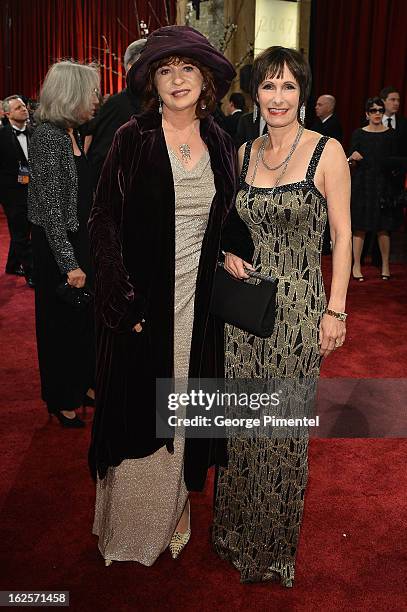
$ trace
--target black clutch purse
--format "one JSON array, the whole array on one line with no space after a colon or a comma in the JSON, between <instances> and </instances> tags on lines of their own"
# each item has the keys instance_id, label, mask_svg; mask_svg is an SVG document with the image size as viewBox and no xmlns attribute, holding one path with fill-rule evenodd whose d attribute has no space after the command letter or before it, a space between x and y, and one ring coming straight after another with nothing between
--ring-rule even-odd
<instances>
[{"instance_id":1,"label":"black clutch purse","mask_svg":"<svg viewBox=\"0 0 407 612\"><path fill-rule=\"evenodd\" d=\"M214 281L214 286L210 310L211 314L222 320L256 336L264 338L272 336L276 314L276 299L278 280L254 271L246 270L248 276L261 280L255 284L233 278L223 267L222 263L218 263Z\"/></svg>"},{"instance_id":2,"label":"black clutch purse","mask_svg":"<svg viewBox=\"0 0 407 612\"><path fill-rule=\"evenodd\" d=\"M63 302L69 305L77 311L81 311L88 307L88 305L92 302L93 296L90 290L86 286L82 288L78 288L71 286L66 280L57 286L56 293L59 299Z\"/></svg>"}]
</instances>

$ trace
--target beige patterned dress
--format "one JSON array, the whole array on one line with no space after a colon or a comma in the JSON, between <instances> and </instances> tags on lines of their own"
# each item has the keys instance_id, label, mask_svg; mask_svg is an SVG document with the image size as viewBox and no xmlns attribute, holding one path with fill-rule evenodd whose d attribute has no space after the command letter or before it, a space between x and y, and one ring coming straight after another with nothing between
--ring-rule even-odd
<instances>
[{"instance_id":1,"label":"beige patterned dress","mask_svg":"<svg viewBox=\"0 0 407 612\"><path fill-rule=\"evenodd\" d=\"M132 560L150 567L167 547L181 515L188 495L183 478L184 440L183 431L177 430L174 442L174 454L169 454L165 446L146 458L125 460L117 467L110 467L105 478L97 481L96 502L93 533L99 536L99 549L105 559L121 561ZM174 358L174 378L187 380L192 331L195 288L202 241L207 225L211 203L215 194L214 179L210 163L209 153L205 152L195 167L187 171L174 152L168 149L174 179L175 199L175 230L176 234L175 277Z\"/></svg>"},{"instance_id":2,"label":"beige patterned dress","mask_svg":"<svg viewBox=\"0 0 407 612\"><path fill-rule=\"evenodd\" d=\"M318 341L319 322L326 306L321 267L321 247L327 216L326 200L314 185L315 170L328 138L321 137L310 160L305 180L278 187L270 200L270 189L252 187L248 203L248 185L244 181L248 169L252 143L247 143L243 163L241 188L237 196L236 207L240 216L250 229L255 248L253 265L261 272L279 279L275 330L270 338L261 339L229 325L226 331L226 377L230 378L316 380L319 374L320 360ZM242 583L279 579L284 586L292 586L307 478L307 453L308 441L306 435L281 437L231 437L228 442L229 466L219 470L214 518L213 541L215 549L221 557L230 561L240 570Z\"/></svg>"}]
</instances>

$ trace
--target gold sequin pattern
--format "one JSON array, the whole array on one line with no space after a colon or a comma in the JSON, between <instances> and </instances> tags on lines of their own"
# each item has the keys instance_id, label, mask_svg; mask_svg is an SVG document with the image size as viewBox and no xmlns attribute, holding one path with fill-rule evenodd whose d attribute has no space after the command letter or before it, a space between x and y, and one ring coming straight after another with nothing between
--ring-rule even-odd
<instances>
[{"instance_id":1,"label":"gold sequin pattern","mask_svg":"<svg viewBox=\"0 0 407 612\"><path fill-rule=\"evenodd\" d=\"M317 190L313 181L316 167L327 139L321 137L310 161L305 180L278 187L270 199L270 189L251 187L250 202L247 201L248 185L242 180L236 203L239 214L250 230L255 247L253 265L261 272L279 279L277 298L277 314L274 332L270 338L261 339L232 326L226 328L226 378L297 379L304 377L318 378L320 363L318 339L320 319L326 307L326 303L321 267L322 240L327 218L326 200ZM307 460L307 436L282 438L259 437L252 439L245 437L233 437L228 440L229 466L219 470L214 520L213 541L215 549L221 557L230 561L240 570L242 582L256 582L266 580L279 580L284 586L292 586L308 471ZM242 172L242 178L246 176L249 163L251 143L246 148Z\"/></svg>"}]
</instances>

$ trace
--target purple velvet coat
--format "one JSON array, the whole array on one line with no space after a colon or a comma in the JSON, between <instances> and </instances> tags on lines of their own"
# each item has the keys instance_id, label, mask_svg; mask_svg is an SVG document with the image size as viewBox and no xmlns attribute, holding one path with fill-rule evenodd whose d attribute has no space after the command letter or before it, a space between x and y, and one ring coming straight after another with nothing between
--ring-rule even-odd
<instances>
[{"instance_id":1,"label":"purple velvet coat","mask_svg":"<svg viewBox=\"0 0 407 612\"><path fill-rule=\"evenodd\" d=\"M172 452L172 440L157 439L155 432L155 378L172 378L174 355L173 337L174 321L175 238L175 198L172 172L159 113L147 113L134 118L118 131L103 170L89 224L92 251L96 274L95 296L97 335L97 356L96 407L89 458L93 476L104 477L109 466L118 466L122 460L150 455L163 445ZM223 325L209 314L209 308L215 270L220 248L221 231L229 212L228 225L233 226L232 239L224 246L248 260L252 256L252 244L247 230L240 222L233 206L237 183L236 158L234 147L229 137L211 117L201 121L201 136L209 151L216 189L202 246L196 285L189 377L224 378ZM225 444L218 440L187 440L185 459L185 477L187 488L198 491L203 487L208 466L225 462ZM146 322L141 333L131 332L132 326L143 318Z\"/></svg>"}]
</instances>

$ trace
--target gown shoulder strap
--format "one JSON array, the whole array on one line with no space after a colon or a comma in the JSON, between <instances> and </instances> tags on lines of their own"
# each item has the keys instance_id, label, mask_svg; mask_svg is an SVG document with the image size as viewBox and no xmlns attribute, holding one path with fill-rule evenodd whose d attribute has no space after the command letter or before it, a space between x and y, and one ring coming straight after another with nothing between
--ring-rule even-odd
<instances>
[{"instance_id":1,"label":"gown shoulder strap","mask_svg":"<svg viewBox=\"0 0 407 612\"><path fill-rule=\"evenodd\" d=\"M244 153L243 163L240 175L240 183L241 183L245 180L249 166L250 160L250 156L252 147L254 140L253 140L246 142Z\"/></svg>"},{"instance_id":2,"label":"gown shoulder strap","mask_svg":"<svg viewBox=\"0 0 407 612\"><path fill-rule=\"evenodd\" d=\"M322 136L318 141L315 148L309 163L306 176L306 180L313 180L315 176L316 169L318 165L321 156L326 144L330 139L328 136Z\"/></svg>"}]
</instances>

